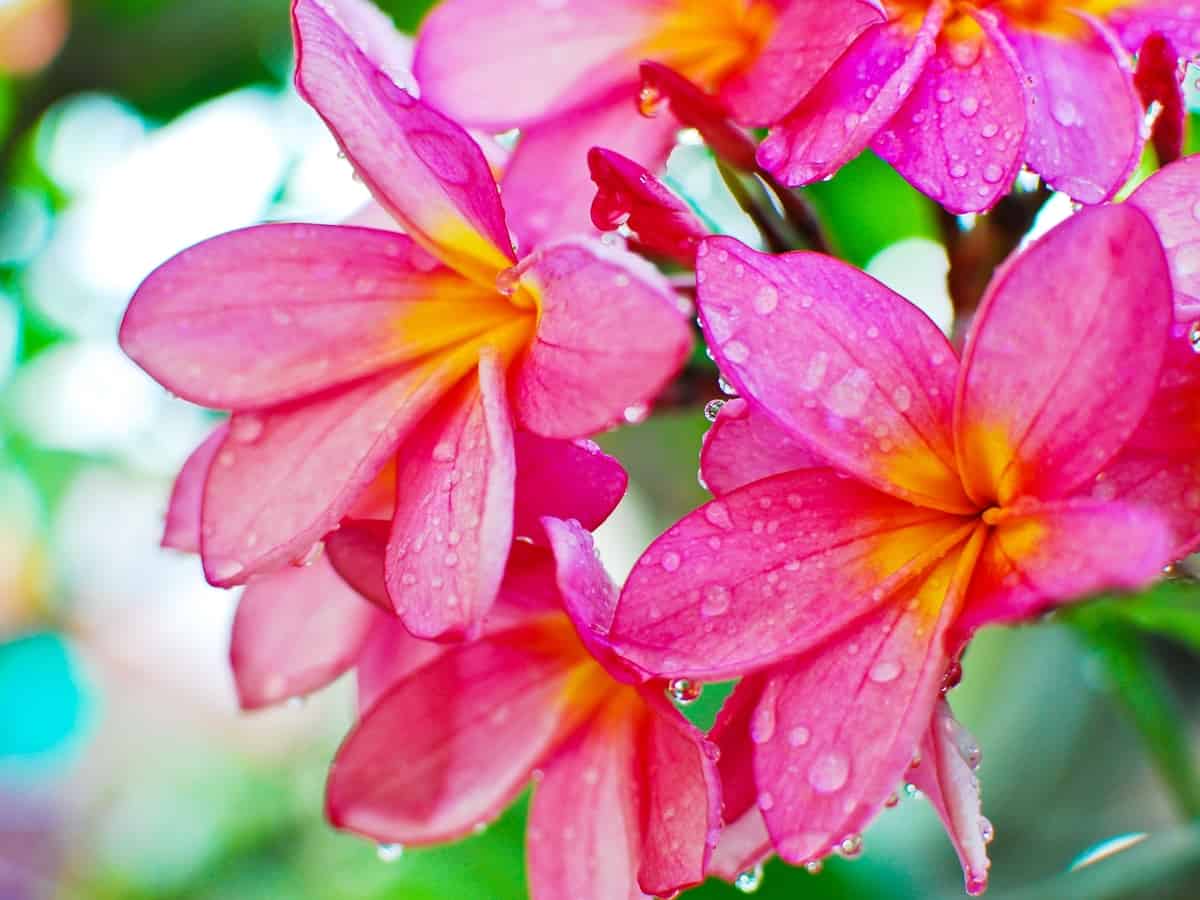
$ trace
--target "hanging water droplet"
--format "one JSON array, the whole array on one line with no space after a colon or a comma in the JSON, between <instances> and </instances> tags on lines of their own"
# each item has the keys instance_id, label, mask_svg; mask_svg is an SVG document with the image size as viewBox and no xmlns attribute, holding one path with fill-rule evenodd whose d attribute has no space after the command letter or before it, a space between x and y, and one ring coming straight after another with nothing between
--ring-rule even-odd
<instances>
[{"instance_id":1,"label":"hanging water droplet","mask_svg":"<svg viewBox=\"0 0 1200 900\"><path fill-rule=\"evenodd\" d=\"M710 422L715 422L721 410L728 401L721 399L715 399L708 402L704 408L704 416Z\"/></svg>"},{"instance_id":2,"label":"hanging water droplet","mask_svg":"<svg viewBox=\"0 0 1200 900\"><path fill-rule=\"evenodd\" d=\"M1188 340L1193 352L1200 354L1200 321L1195 321L1190 327L1188 334Z\"/></svg>"},{"instance_id":3,"label":"hanging water droplet","mask_svg":"<svg viewBox=\"0 0 1200 900\"><path fill-rule=\"evenodd\" d=\"M993 825L987 817L981 816L979 820L979 825L981 837L985 844L989 844L993 841L995 834Z\"/></svg>"},{"instance_id":4,"label":"hanging water droplet","mask_svg":"<svg viewBox=\"0 0 1200 900\"><path fill-rule=\"evenodd\" d=\"M623 412L624 421L628 424L638 424L645 421L649 414L649 407L645 404L636 404L626 408Z\"/></svg>"},{"instance_id":5,"label":"hanging water droplet","mask_svg":"<svg viewBox=\"0 0 1200 900\"><path fill-rule=\"evenodd\" d=\"M376 853L379 860L385 863L392 863L398 860L402 857L404 850L403 844L395 843L381 843L377 845Z\"/></svg>"},{"instance_id":6,"label":"hanging water droplet","mask_svg":"<svg viewBox=\"0 0 1200 900\"><path fill-rule=\"evenodd\" d=\"M912 783L905 783L904 788L904 792L905 796L911 799L919 798L921 795L920 789L916 787L916 785Z\"/></svg>"},{"instance_id":7,"label":"hanging water droplet","mask_svg":"<svg viewBox=\"0 0 1200 900\"><path fill-rule=\"evenodd\" d=\"M761 886L763 881L764 869L763 864L759 863L753 869L745 871L739 874L734 882L734 887L743 893L748 894L757 892Z\"/></svg>"},{"instance_id":8,"label":"hanging water droplet","mask_svg":"<svg viewBox=\"0 0 1200 900\"><path fill-rule=\"evenodd\" d=\"M666 99L658 89L651 85L642 85L638 95L638 108L641 115L650 118L656 117L666 103Z\"/></svg>"},{"instance_id":9,"label":"hanging water droplet","mask_svg":"<svg viewBox=\"0 0 1200 900\"><path fill-rule=\"evenodd\" d=\"M700 698L703 687L701 683L685 678L677 678L670 681L667 687L667 693L673 701L680 705L686 706L692 704Z\"/></svg>"},{"instance_id":10,"label":"hanging water droplet","mask_svg":"<svg viewBox=\"0 0 1200 900\"><path fill-rule=\"evenodd\" d=\"M512 296L515 292L520 280L520 274L517 267L512 267L502 271L496 276L495 285L498 292L506 296Z\"/></svg>"},{"instance_id":11,"label":"hanging water droplet","mask_svg":"<svg viewBox=\"0 0 1200 900\"><path fill-rule=\"evenodd\" d=\"M306 704L306 698L303 696L296 696L291 698L287 702L287 707L293 710L298 710L303 708Z\"/></svg>"},{"instance_id":12,"label":"hanging water droplet","mask_svg":"<svg viewBox=\"0 0 1200 900\"><path fill-rule=\"evenodd\" d=\"M863 848L863 842L861 836L857 835L849 835L842 840L838 847L838 851L840 855L847 859L855 859L861 855Z\"/></svg>"},{"instance_id":13,"label":"hanging water droplet","mask_svg":"<svg viewBox=\"0 0 1200 900\"><path fill-rule=\"evenodd\" d=\"M884 804L886 808L895 808L899 803L899 793L893 792L885 799Z\"/></svg>"},{"instance_id":14,"label":"hanging water droplet","mask_svg":"<svg viewBox=\"0 0 1200 900\"><path fill-rule=\"evenodd\" d=\"M819 874L823 868L823 864L821 860L812 860L804 864L804 869L811 875Z\"/></svg>"},{"instance_id":15,"label":"hanging water droplet","mask_svg":"<svg viewBox=\"0 0 1200 900\"><path fill-rule=\"evenodd\" d=\"M737 389L722 376L718 376L718 387L726 396L733 397L738 397Z\"/></svg>"}]
</instances>

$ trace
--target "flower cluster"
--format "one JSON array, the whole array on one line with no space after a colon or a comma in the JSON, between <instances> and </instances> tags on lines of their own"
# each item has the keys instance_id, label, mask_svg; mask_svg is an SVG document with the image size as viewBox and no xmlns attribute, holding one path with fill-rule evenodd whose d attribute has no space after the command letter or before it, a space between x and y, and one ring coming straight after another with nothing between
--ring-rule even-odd
<instances>
[{"instance_id":1,"label":"flower cluster","mask_svg":"<svg viewBox=\"0 0 1200 900\"><path fill-rule=\"evenodd\" d=\"M1199 50L1200 19L1170 3L872 0L443 1L425 22L414 52L367 0L294 0L296 83L373 195L373 205L345 225L269 224L215 237L162 264L134 295L120 331L124 351L178 396L231 414L187 460L171 498L163 544L199 554L211 584L244 587L230 647L240 700L247 710L308 694L353 669L359 689L358 718L331 767L326 798L332 823L387 845L453 841L494 817L533 781L527 860L535 900L615 900L672 893L712 876L741 880L770 855L815 868L829 853L857 854L863 830L909 781L928 795L957 850L971 894L986 888L991 827L980 811L977 746L946 702L973 633L1107 590L1140 588L1200 543L1200 334L1200 163L1189 157L1164 166L1121 203L1108 202L1130 178L1156 113L1154 149L1164 163L1181 152L1179 56ZM918 307L852 266L813 250L765 253L718 234L656 178L682 124L698 130L737 186L742 176L777 200L757 212L820 245L819 230L793 186L827 177L869 146L950 213L986 210L1006 195L1023 164L1084 207L997 269L961 343L946 337ZM658 537L619 590L600 566L590 537L625 494L626 472L588 438L653 405L701 338L735 397L720 408L702 445L701 477L715 498ZM740 679L707 736L674 708L703 682ZM511 154L487 134L520 129Z\"/></svg>"}]
</instances>

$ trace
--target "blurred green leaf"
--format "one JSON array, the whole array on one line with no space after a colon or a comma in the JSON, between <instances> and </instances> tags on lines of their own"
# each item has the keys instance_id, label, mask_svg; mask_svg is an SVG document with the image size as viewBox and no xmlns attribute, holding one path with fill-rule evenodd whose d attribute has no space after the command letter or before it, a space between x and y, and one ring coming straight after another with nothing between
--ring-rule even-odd
<instances>
[{"instance_id":1,"label":"blurred green leaf","mask_svg":"<svg viewBox=\"0 0 1200 900\"><path fill-rule=\"evenodd\" d=\"M1123 623L1185 644L1200 655L1200 583L1184 580L1168 580L1160 583L1137 595L1107 598L1079 607L1066 615L1070 619L1094 627L1108 622Z\"/></svg>"}]
</instances>

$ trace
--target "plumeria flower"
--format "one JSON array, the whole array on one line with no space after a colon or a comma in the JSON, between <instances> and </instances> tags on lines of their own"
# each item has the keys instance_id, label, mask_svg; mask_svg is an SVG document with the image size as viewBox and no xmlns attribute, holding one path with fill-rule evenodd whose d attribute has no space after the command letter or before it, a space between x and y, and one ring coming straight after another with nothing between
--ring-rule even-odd
<instances>
[{"instance_id":1,"label":"plumeria flower","mask_svg":"<svg viewBox=\"0 0 1200 900\"><path fill-rule=\"evenodd\" d=\"M1053 187L1086 204L1110 199L1134 171L1144 142L1144 111L1133 81L1130 56L1151 33L1159 32L1172 42L1174 59L1200 51L1200 9L1164 0L1072 3L1001 0L955 3L950 0L885 0L874 21L760 144L759 163L791 186L828 177L869 145L914 185L955 213L987 210L1008 190L1021 164L1026 163Z\"/></svg>"},{"instance_id":2,"label":"plumeria flower","mask_svg":"<svg viewBox=\"0 0 1200 900\"><path fill-rule=\"evenodd\" d=\"M671 894L703 879L720 827L720 794L713 746L666 701L663 683L636 684L616 658L591 655L588 633L579 634L563 607L593 615L593 606L612 607L617 592L595 556L590 534L578 524L547 517L543 521L554 551L526 545L511 558L495 620L477 641L443 646L423 666L396 665L394 656L360 670L361 717L335 757L327 786L327 814L336 825L386 844L425 845L462 838L500 813L531 780L534 784L527 834L528 879L533 900L603 900ZM359 532L359 563L369 558L370 532ZM375 543L375 566L382 568L383 545Z\"/></svg>"},{"instance_id":3,"label":"plumeria flower","mask_svg":"<svg viewBox=\"0 0 1200 900\"><path fill-rule=\"evenodd\" d=\"M398 666L415 667L431 657L434 644L412 638L395 615L386 585L384 558L396 494L395 467L389 465L361 495L341 528L301 565L288 565L253 578L240 597L232 630L230 656L239 701L243 709L256 709L309 695L357 665L362 692L374 693L371 681L378 672L391 672ZM547 439L520 430L514 434L516 471L513 532L517 539L508 561L509 581L516 566L512 556L529 546L546 547L549 541L540 521L545 516L570 518L590 530L601 525L625 493L628 477L619 463L590 442ZM187 552L199 552L205 483L216 456L226 438L229 426L223 423L192 453L177 478L167 510L163 546ZM365 562L360 548L364 532L369 538L369 554Z\"/></svg>"},{"instance_id":4,"label":"plumeria flower","mask_svg":"<svg viewBox=\"0 0 1200 900\"><path fill-rule=\"evenodd\" d=\"M326 121L356 171L406 234L360 227L275 224L225 234L183 252L150 275L132 300L119 336L126 352L160 382L185 399L234 413L204 486L201 551L208 580L225 587L301 558L344 517L380 472L394 460L397 496L389 545L387 579L394 606L414 635L430 637L476 631L498 588L513 535L515 428L549 438L580 438L621 420L626 409L648 403L681 364L690 347L690 332L665 279L632 254L582 238L547 243L517 261L495 183L478 146L461 128L396 84L405 49L385 16L361 0L297 0L293 8L300 92Z\"/></svg>"},{"instance_id":5,"label":"plumeria flower","mask_svg":"<svg viewBox=\"0 0 1200 900\"><path fill-rule=\"evenodd\" d=\"M520 127L521 138L503 182L510 215L530 235L561 227L586 228L590 189L583 160L591 146L603 145L655 171L665 162L680 124L670 114L647 118L638 114L639 62L660 62L719 98L739 123L763 127L781 119L805 94L857 35L880 17L872 0L826 3L753 0L577 0L555 3L527 0L498 4L489 0L447 0L434 9L419 31L414 68L427 100L466 124L497 132Z\"/></svg>"},{"instance_id":6,"label":"plumeria flower","mask_svg":"<svg viewBox=\"0 0 1200 900\"><path fill-rule=\"evenodd\" d=\"M909 773L918 747L953 729L938 700L970 635L983 624L1024 620L1046 609L1102 590L1138 588L1196 545L1200 531L1200 473L1194 460L1200 375L1187 342L1172 338L1171 280L1155 228L1138 208L1126 204L1089 209L1072 217L999 271L982 302L961 359L936 326L918 309L862 272L812 252L764 256L729 238L707 238L698 257L698 306L715 360L744 399L724 407L704 445L701 472L717 499L675 524L645 552L614 609L590 622L595 634L648 676L705 680L745 675L728 704L766 831L759 836L790 863L814 863L838 847L854 851L859 835ZM982 890L987 877L979 839L990 829L969 819L972 786L943 747L935 773L973 891Z\"/></svg>"}]
</instances>

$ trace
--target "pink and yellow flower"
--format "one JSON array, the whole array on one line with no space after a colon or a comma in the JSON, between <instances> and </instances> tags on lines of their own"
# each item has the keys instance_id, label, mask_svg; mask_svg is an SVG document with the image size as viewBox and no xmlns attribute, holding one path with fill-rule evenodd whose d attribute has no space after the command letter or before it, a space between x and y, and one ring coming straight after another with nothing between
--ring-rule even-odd
<instances>
[{"instance_id":1,"label":"pink and yellow flower","mask_svg":"<svg viewBox=\"0 0 1200 900\"><path fill-rule=\"evenodd\" d=\"M1189 56L1200 50L1200 11L1163 0L1089 0L1071 4L1054 0L884 0L874 21L824 73L792 111L780 119L759 149L759 162L787 185L800 185L827 177L867 147L873 148L915 186L954 212L985 211L1007 192L1019 167L1025 162L1055 188L1086 204L1110 199L1134 171L1144 142L1144 110L1133 80L1129 57L1151 33L1159 32L1173 42L1172 56Z\"/></svg>"},{"instance_id":2,"label":"pink and yellow flower","mask_svg":"<svg viewBox=\"0 0 1200 900\"><path fill-rule=\"evenodd\" d=\"M515 431L520 428L545 438L578 438L620 421L626 408L649 402L681 364L690 346L688 327L664 278L632 255L582 238L543 244L517 261L494 179L478 146L460 127L397 85L406 50L384 15L361 0L296 0L293 11L298 58L297 88L324 119L375 198L406 233L359 227L277 224L222 235L180 254L149 275L132 301L120 331L123 349L158 380L183 398L234 413L204 483L200 548L209 581L226 587L303 557L348 514L380 473L394 461L396 491L386 581L396 609L413 634L427 637L477 631L498 589L514 532Z\"/></svg>"},{"instance_id":3,"label":"pink and yellow flower","mask_svg":"<svg viewBox=\"0 0 1200 900\"><path fill-rule=\"evenodd\" d=\"M1194 155L1179 160L1155 172L1132 193L1127 201L1142 210L1155 225L1164 246L1174 285L1176 320L1190 324L1200 319L1200 156ZM1200 334L1192 338L1200 349Z\"/></svg>"},{"instance_id":4,"label":"pink and yellow flower","mask_svg":"<svg viewBox=\"0 0 1200 900\"><path fill-rule=\"evenodd\" d=\"M680 123L667 114L648 119L638 114L639 63L646 60L664 64L721 99L738 123L764 126L779 120L800 100L848 45L880 16L871 0L828 3L793 2L786 0L583 0L554 4L528 0L499 4L486 0L448 0L435 7L419 32L414 67L426 100L469 125L496 132L519 127L523 133L504 180L506 200L511 190L521 198L508 207L514 221L533 234L564 227L586 228L590 190L583 158L593 145L605 146L656 171L666 159Z\"/></svg>"},{"instance_id":5,"label":"pink and yellow flower","mask_svg":"<svg viewBox=\"0 0 1200 900\"><path fill-rule=\"evenodd\" d=\"M578 523L543 519L553 550L524 546L511 558L496 618L478 641L437 648L414 665L406 652L375 653L359 670L361 717L334 759L327 788L327 812L335 825L382 842L419 846L463 837L501 812L531 780L534 784L527 835L528 878L534 900L604 900L669 894L703 879L720 829L720 792L715 748L665 700L662 684L631 685L627 671L611 659L609 669L589 652L589 634L578 632L564 611L614 605L617 593L595 556L589 534ZM369 530L356 536L359 564L372 556ZM381 569L383 545L374 544L375 567Z\"/></svg>"},{"instance_id":6,"label":"pink and yellow flower","mask_svg":"<svg viewBox=\"0 0 1200 900\"><path fill-rule=\"evenodd\" d=\"M814 862L841 845L853 850L858 836L910 772L914 754L924 741L938 762L923 770L958 843L971 890L982 890L987 878L975 795L944 738L956 729L938 697L969 636L983 624L1023 620L1057 604L1107 589L1141 587L1200 540L1200 492L1195 454L1200 367L1172 319L1172 290L1166 259L1153 225L1138 208L1127 204L1084 210L1000 270L982 303L961 358L926 315L872 278L817 253L764 256L729 238L709 238L701 246L697 273L699 310L718 365L744 398L724 407L705 443L701 470L716 499L666 531L641 558L615 607L592 624L629 664L654 677L712 679L751 674L737 687L715 735L726 748L721 761L745 760L754 784L729 789L750 820L733 828L744 862L773 848L790 863Z\"/></svg>"}]
</instances>

